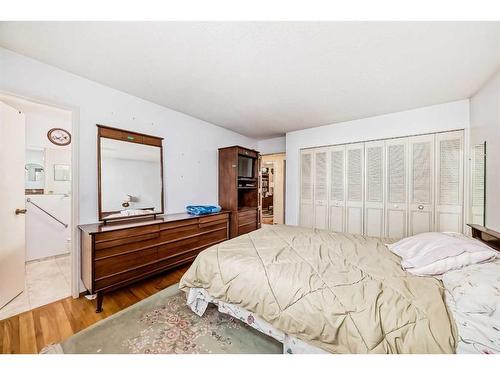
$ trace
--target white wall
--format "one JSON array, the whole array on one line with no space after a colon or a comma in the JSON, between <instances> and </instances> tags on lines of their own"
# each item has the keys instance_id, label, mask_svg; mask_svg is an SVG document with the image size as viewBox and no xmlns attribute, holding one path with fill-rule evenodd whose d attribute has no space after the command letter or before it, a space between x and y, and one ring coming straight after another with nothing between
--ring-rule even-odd
<instances>
[{"instance_id":1,"label":"white wall","mask_svg":"<svg viewBox=\"0 0 500 375\"><path fill-rule=\"evenodd\" d=\"M329 125L298 131L291 132L286 134L286 151L287 155L286 172L286 223L292 225L298 225L299 203L299 155L300 149L305 148L364 141L429 133L443 131L469 128L469 99L454 102L368 118Z\"/></svg>"},{"instance_id":2,"label":"white wall","mask_svg":"<svg viewBox=\"0 0 500 375\"><path fill-rule=\"evenodd\" d=\"M45 157L44 159L45 173L45 194L71 194L71 180L67 181L61 181L55 180L54 171L55 165L62 165L71 166L71 151L67 149L46 148L44 153Z\"/></svg>"},{"instance_id":3,"label":"white wall","mask_svg":"<svg viewBox=\"0 0 500 375\"><path fill-rule=\"evenodd\" d=\"M69 243L71 240L71 226L65 227L48 216L38 209L27 203L26 226L29 230L26 231L26 260L28 261L63 254L69 252ZM69 225L71 210L70 211L71 199L69 196L61 195L31 195L25 196L38 205L65 223Z\"/></svg>"},{"instance_id":4,"label":"white wall","mask_svg":"<svg viewBox=\"0 0 500 375\"><path fill-rule=\"evenodd\" d=\"M280 153L284 153L286 150L286 138L284 135L283 137L279 137L261 140L257 141L257 151L264 155L267 154Z\"/></svg>"},{"instance_id":5,"label":"white wall","mask_svg":"<svg viewBox=\"0 0 500 375\"><path fill-rule=\"evenodd\" d=\"M38 110L35 106L23 108L20 108L26 116L26 148L47 148L71 150L71 144L66 146L57 146L50 142L47 136L48 131L53 128L61 128L66 130L71 133L71 113L64 111L48 111ZM17 109L18 105L13 104Z\"/></svg>"},{"instance_id":6,"label":"white wall","mask_svg":"<svg viewBox=\"0 0 500 375\"><path fill-rule=\"evenodd\" d=\"M486 226L500 232L500 70L470 99L470 120L471 124L470 133L470 144L473 145L486 141L486 205Z\"/></svg>"},{"instance_id":7,"label":"white wall","mask_svg":"<svg viewBox=\"0 0 500 375\"><path fill-rule=\"evenodd\" d=\"M217 168L217 148L239 144L245 147L257 148L257 142L252 139L214 125L110 88L4 49L0 49L0 91L16 94L45 102L60 103L79 110L79 181L80 223L89 223L97 221L97 172L96 149L96 124L103 124L158 136L164 137L164 172L167 212L171 213L184 211L187 203L194 202L217 202L218 197Z\"/></svg>"}]
</instances>

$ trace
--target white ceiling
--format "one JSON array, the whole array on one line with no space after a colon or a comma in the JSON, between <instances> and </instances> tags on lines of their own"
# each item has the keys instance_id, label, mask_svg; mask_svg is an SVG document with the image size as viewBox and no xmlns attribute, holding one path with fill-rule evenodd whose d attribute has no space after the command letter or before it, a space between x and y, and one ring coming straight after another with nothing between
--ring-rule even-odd
<instances>
[{"instance_id":1,"label":"white ceiling","mask_svg":"<svg viewBox=\"0 0 500 375\"><path fill-rule=\"evenodd\" d=\"M131 22L1 22L0 27L0 46L7 48L87 78L176 110L255 138L266 138L281 135L289 131L447 102L470 97L500 66L500 22L386 22L382 23L346 22Z\"/></svg>"}]
</instances>

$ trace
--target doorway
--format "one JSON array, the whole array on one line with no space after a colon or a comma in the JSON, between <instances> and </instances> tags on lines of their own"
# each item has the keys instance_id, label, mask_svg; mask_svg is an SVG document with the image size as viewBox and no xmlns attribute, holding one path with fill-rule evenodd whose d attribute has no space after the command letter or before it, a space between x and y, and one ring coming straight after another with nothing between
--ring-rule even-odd
<instances>
[{"instance_id":1,"label":"doorway","mask_svg":"<svg viewBox=\"0 0 500 375\"><path fill-rule=\"evenodd\" d=\"M274 224L284 224L285 206L285 195L284 191L285 187L285 153L262 155L262 223L271 225Z\"/></svg>"},{"instance_id":2,"label":"doorway","mask_svg":"<svg viewBox=\"0 0 500 375\"><path fill-rule=\"evenodd\" d=\"M0 249L4 266L9 267L12 278L4 280L0 274L0 284L5 285L0 290L0 320L67 297L72 295L72 263L71 259L72 243L72 129L73 115L71 111L18 98L13 96L0 94L1 113L0 124L3 130L11 133L8 146L14 158L2 161L2 169L11 172L7 182L4 173L2 184L10 186L11 192L9 199L16 201L15 208L2 205L0 220L8 225L17 235L10 238ZM3 114L12 113L10 117Z\"/></svg>"}]
</instances>

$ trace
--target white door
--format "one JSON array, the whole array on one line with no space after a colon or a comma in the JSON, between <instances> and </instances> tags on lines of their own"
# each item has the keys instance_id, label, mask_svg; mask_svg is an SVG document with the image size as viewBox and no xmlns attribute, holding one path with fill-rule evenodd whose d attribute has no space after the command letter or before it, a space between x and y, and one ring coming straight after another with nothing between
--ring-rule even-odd
<instances>
[{"instance_id":1,"label":"white door","mask_svg":"<svg viewBox=\"0 0 500 375\"><path fill-rule=\"evenodd\" d=\"M409 236L424 232L429 232L434 231L434 149L435 135L423 135L409 138L409 171L410 175L409 180Z\"/></svg>"},{"instance_id":2,"label":"white door","mask_svg":"<svg viewBox=\"0 0 500 375\"><path fill-rule=\"evenodd\" d=\"M472 146L471 151L471 219L472 223L484 226L484 211L485 177L485 159L486 147L485 143L483 143Z\"/></svg>"},{"instance_id":3,"label":"white door","mask_svg":"<svg viewBox=\"0 0 500 375\"><path fill-rule=\"evenodd\" d=\"M331 147L329 150L330 177L329 182L329 229L338 232L344 232L345 214L345 145Z\"/></svg>"},{"instance_id":4,"label":"white door","mask_svg":"<svg viewBox=\"0 0 500 375\"><path fill-rule=\"evenodd\" d=\"M0 102L0 226L1 230L0 249L0 307L5 305L23 291L25 283L25 214L16 210L25 210L24 178L25 164L25 116L12 107Z\"/></svg>"},{"instance_id":5,"label":"white door","mask_svg":"<svg viewBox=\"0 0 500 375\"><path fill-rule=\"evenodd\" d=\"M364 144L351 144L346 146L346 181L347 188L345 232L355 234L363 234L363 158Z\"/></svg>"},{"instance_id":6,"label":"white door","mask_svg":"<svg viewBox=\"0 0 500 375\"><path fill-rule=\"evenodd\" d=\"M302 150L300 158L300 173L301 171L300 180L300 225L304 227L313 227L314 223L313 189L313 154L312 150Z\"/></svg>"},{"instance_id":7,"label":"white door","mask_svg":"<svg viewBox=\"0 0 500 375\"><path fill-rule=\"evenodd\" d=\"M454 132L442 133L436 135L436 216L435 220L436 226L436 230L442 232L446 231L459 232L463 231L462 215L463 211L463 131L458 131Z\"/></svg>"},{"instance_id":8,"label":"white door","mask_svg":"<svg viewBox=\"0 0 500 375\"><path fill-rule=\"evenodd\" d=\"M383 237L385 232L384 219L384 168L385 162L384 153L384 141L365 142L365 199L364 208L365 212L364 223L364 234L370 236Z\"/></svg>"},{"instance_id":9,"label":"white door","mask_svg":"<svg viewBox=\"0 0 500 375\"><path fill-rule=\"evenodd\" d=\"M406 236L407 232L407 159L408 138L402 138L385 141L386 147L386 199L385 215L386 237L401 238Z\"/></svg>"},{"instance_id":10,"label":"white door","mask_svg":"<svg viewBox=\"0 0 500 375\"><path fill-rule=\"evenodd\" d=\"M320 229L328 229L328 184L327 186L328 178L328 148L319 148L314 151L314 223L314 227Z\"/></svg>"}]
</instances>

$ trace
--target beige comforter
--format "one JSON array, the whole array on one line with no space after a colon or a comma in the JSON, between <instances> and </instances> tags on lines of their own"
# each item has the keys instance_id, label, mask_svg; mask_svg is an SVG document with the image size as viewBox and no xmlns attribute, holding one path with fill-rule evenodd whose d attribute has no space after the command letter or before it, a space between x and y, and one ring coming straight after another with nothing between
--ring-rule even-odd
<instances>
[{"instance_id":1,"label":"beige comforter","mask_svg":"<svg viewBox=\"0 0 500 375\"><path fill-rule=\"evenodd\" d=\"M180 286L184 291L191 287L205 288L212 297L239 306L256 314L280 330L333 353L451 353L455 352L456 338L455 325L445 305L442 284L436 279L412 276L401 269L398 257L387 250L383 239L289 226L269 226L211 247L201 253L180 281Z\"/></svg>"}]
</instances>

